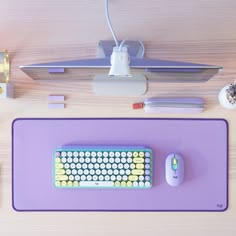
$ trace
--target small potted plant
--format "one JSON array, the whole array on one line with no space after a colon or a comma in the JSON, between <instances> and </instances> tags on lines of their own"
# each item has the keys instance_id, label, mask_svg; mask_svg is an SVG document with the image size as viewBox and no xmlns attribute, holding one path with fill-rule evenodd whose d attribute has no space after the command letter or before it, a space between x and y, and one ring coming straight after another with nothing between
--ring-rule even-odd
<instances>
[{"instance_id":1,"label":"small potted plant","mask_svg":"<svg viewBox=\"0 0 236 236\"><path fill-rule=\"evenodd\" d=\"M229 109L236 109L236 80L235 82L231 84L226 86L222 89L221 90L219 94L219 101L222 106Z\"/></svg>"}]
</instances>

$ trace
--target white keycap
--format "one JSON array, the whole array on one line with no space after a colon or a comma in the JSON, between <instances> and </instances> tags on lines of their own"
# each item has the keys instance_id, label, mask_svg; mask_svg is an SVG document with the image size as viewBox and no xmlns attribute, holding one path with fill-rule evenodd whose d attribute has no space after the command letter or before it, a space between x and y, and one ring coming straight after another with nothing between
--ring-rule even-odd
<instances>
[{"instance_id":1,"label":"white keycap","mask_svg":"<svg viewBox=\"0 0 236 236\"><path fill-rule=\"evenodd\" d=\"M93 169L94 165L90 163L88 166L89 169Z\"/></svg>"},{"instance_id":2,"label":"white keycap","mask_svg":"<svg viewBox=\"0 0 236 236\"><path fill-rule=\"evenodd\" d=\"M70 166L71 169L74 169L76 166L73 162Z\"/></svg>"},{"instance_id":3,"label":"white keycap","mask_svg":"<svg viewBox=\"0 0 236 236\"><path fill-rule=\"evenodd\" d=\"M121 155L122 157L126 157L126 152L122 152Z\"/></svg>"},{"instance_id":4,"label":"white keycap","mask_svg":"<svg viewBox=\"0 0 236 236\"><path fill-rule=\"evenodd\" d=\"M127 158L127 163L132 163L132 158Z\"/></svg>"},{"instance_id":5,"label":"white keycap","mask_svg":"<svg viewBox=\"0 0 236 236\"><path fill-rule=\"evenodd\" d=\"M79 159L77 157L73 159L74 164L75 163L78 163Z\"/></svg>"},{"instance_id":6,"label":"white keycap","mask_svg":"<svg viewBox=\"0 0 236 236\"><path fill-rule=\"evenodd\" d=\"M62 157L66 157L67 156L66 152L62 152L61 155Z\"/></svg>"},{"instance_id":7,"label":"white keycap","mask_svg":"<svg viewBox=\"0 0 236 236\"><path fill-rule=\"evenodd\" d=\"M151 183L150 185L150 182L145 182L145 186L148 187L150 187Z\"/></svg>"},{"instance_id":8,"label":"white keycap","mask_svg":"<svg viewBox=\"0 0 236 236\"><path fill-rule=\"evenodd\" d=\"M85 161L86 163L90 163L90 158L86 158Z\"/></svg>"},{"instance_id":9,"label":"white keycap","mask_svg":"<svg viewBox=\"0 0 236 236\"><path fill-rule=\"evenodd\" d=\"M79 169L78 172L79 175L82 175L83 174L83 170Z\"/></svg>"},{"instance_id":10,"label":"white keycap","mask_svg":"<svg viewBox=\"0 0 236 236\"><path fill-rule=\"evenodd\" d=\"M103 152L103 156L106 157L108 157L108 152Z\"/></svg>"},{"instance_id":11,"label":"white keycap","mask_svg":"<svg viewBox=\"0 0 236 236\"><path fill-rule=\"evenodd\" d=\"M97 155L98 157L102 157L102 152L98 152Z\"/></svg>"},{"instance_id":12,"label":"white keycap","mask_svg":"<svg viewBox=\"0 0 236 236\"><path fill-rule=\"evenodd\" d=\"M132 157L132 152L128 152L127 155L128 157Z\"/></svg>"},{"instance_id":13,"label":"white keycap","mask_svg":"<svg viewBox=\"0 0 236 236\"><path fill-rule=\"evenodd\" d=\"M115 178L119 181L123 180L121 179L123 178L119 175Z\"/></svg>"},{"instance_id":14,"label":"white keycap","mask_svg":"<svg viewBox=\"0 0 236 236\"><path fill-rule=\"evenodd\" d=\"M114 186L114 182L110 181L81 181L80 184L81 187L112 187Z\"/></svg>"},{"instance_id":15,"label":"white keycap","mask_svg":"<svg viewBox=\"0 0 236 236\"><path fill-rule=\"evenodd\" d=\"M79 153L78 152L74 152L73 155L74 157L78 157Z\"/></svg>"},{"instance_id":16,"label":"white keycap","mask_svg":"<svg viewBox=\"0 0 236 236\"><path fill-rule=\"evenodd\" d=\"M108 171L109 176L110 175L114 174L113 173L113 172L110 168Z\"/></svg>"},{"instance_id":17,"label":"white keycap","mask_svg":"<svg viewBox=\"0 0 236 236\"><path fill-rule=\"evenodd\" d=\"M133 182L133 186L136 187L138 186L138 182L134 181L136 182Z\"/></svg>"},{"instance_id":18,"label":"white keycap","mask_svg":"<svg viewBox=\"0 0 236 236\"><path fill-rule=\"evenodd\" d=\"M62 163L66 163L67 159L64 157L61 159Z\"/></svg>"},{"instance_id":19,"label":"white keycap","mask_svg":"<svg viewBox=\"0 0 236 236\"><path fill-rule=\"evenodd\" d=\"M125 181L129 180L127 179L129 178L125 175L121 178Z\"/></svg>"},{"instance_id":20,"label":"white keycap","mask_svg":"<svg viewBox=\"0 0 236 236\"><path fill-rule=\"evenodd\" d=\"M108 158L104 158L103 161L104 163L108 163Z\"/></svg>"},{"instance_id":21,"label":"white keycap","mask_svg":"<svg viewBox=\"0 0 236 236\"><path fill-rule=\"evenodd\" d=\"M89 174L89 170L87 168L85 171L84 169L84 174L87 175Z\"/></svg>"},{"instance_id":22,"label":"white keycap","mask_svg":"<svg viewBox=\"0 0 236 236\"><path fill-rule=\"evenodd\" d=\"M77 169L81 169L82 166L79 162L76 166Z\"/></svg>"},{"instance_id":23,"label":"white keycap","mask_svg":"<svg viewBox=\"0 0 236 236\"><path fill-rule=\"evenodd\" d=\"M110 163L114 163L115 159L114 161L114 158L110 158L109 161Z\"/></svg>"},{"instance_id":24,"label":"white keycap","mask_svg":"<svg viewBox=\"0 0 236 236\"><path fill-rule=\"evenodd\" d=\"M96 158L93 158L91 159L92 163L96 163Z\"/></svg>"},{"instance_id":25,"label":"white keycap","mask_svg":"<svg viewBox=\"0 0 236 236\"><path fill-rule=\"evenodd\" d=\"M125 171L126 175L130 175L131 173L131 171L129 169Z\"/></svg>"},{"instance_id":26,"label":"white keycap","mask_svg":"<svg viewBox=\"0 0 236 236\"><path fill-rule=\"evenodd\" d=\"M90 175L88 175L87 178L88 181L91 181L92 180L92 176Z\"/></svg>"},{"instance_id":27,"label":"white keycap","mask_svg":"<svg viewBox=\"0 0 236 236\"><path fill-rule=\"evenodd\" d=\"M100 175L99 178L100 181L103 181L104 180L104 176Z\"/></svg>"},{"instance_id":28,"label":"white keycap","mask_svg":"<svg viewBox=\"0 0 236 236\"><path fill-rule=\"evenodd\" d=\"M120 155L120 152L115 152L115 156L118 157L120 157L121 153Z\"/></svg>"},{"instance_id":29,"label":"white keycap","mask_svg":"<svg viewBox=\"0 0 236 236\"><path fill-rule=\"evenodd\" d=\"M98 163L102 163L102 158L98 158L97 161Z\"/></svg>"},{"instance_id":30,"label":"white keycap","mask_svg":"<svg viewBox=\"0 0 236 236\"><path fill-rule=\"evenodd\" d=\"M92 157L96 157L96 152L92 152L91 155Z\"/></svg>"},{"instance_id":31,"label":"white keycap","mask_svg":"<svg viewBox=\"0 0 236 236\"><path fill-rule=\"evenodd\" d=\"M87 165L88 166L85 162L82 166L83 169L87 169Z\"/></svg>"},{"instance_id":32,"label":"white keycap","mask_svg":"<svg viewBox=\"0 0 236 236\"><path fill-rule=\"evenodd\" d=\"M86 176L84 175L82 175L81 178L82 181L86 180Z\"/></svg>"},{"instance_id":33,"label":"white keycap","mask_svg":"<svg viewBox=\"0 0 236 236\"><path fill-rule=\"evenodd\" d=\"M112 172L116 175L120 174L119 173L119 171L117 170L115 170Z\"/></svg>"},{"instance_id":34,"label":"white keycap","mask_svg":"<svg viewBox=\"0 0 236 236\"><path fill-rule=\"evenodd\" d=\"M78 176L75 176L75 180L78 181L80 180L80 176L76 175Z\"/></svg>"},{"instance_id":35,"label":"white keycap","mask_svg":"<svg viewBox=\"0 0 236 236\"><path fill-rule=\"evenodd\" d=\"M116 179L116 178L113 174L111 177L112 182L113 181L117 180Z\"/></svg>"},{"instance_id":36,"label":"white keycap","mask_svg":"<svg viewBox=\"0 0 236 236\"><path fill-rule=\"evenodd\" d=\"M122 163L126 163L126 158L122 158L121 161Z\"/></svg>"},{"instance_id":37,"label":"white keycap","mask_svg":"<svg viewBox=\"0 0 236 236\"><path fill-rule=\"evenodd\" d=\"M125 163L127 164L124 164L124 168L127 169L129 169L129 164ZM132 164L131 163L131 165L132 165ZM134 166L135 168L135 165Z\"/></svg>"},{"instance_id":38,"label":"white keycap","mask_svg":"<svg viewBox=\"0 0 236 236\"><path fill-rule=\"evenodd\" d=\"M66 172L67 175L70 175L71 174L71 170L69 169L67 169Z\"/></svg>"},{"instance_id":39,"label":"white keycap","mask_svg":"<svg viewBox=\"0 0 236 236\"><path fill-rule=\"evenodd\" d=\"M119 175L124 175L125 173L125 172L122 168L119 173L121 174Z\"/></svg>"},{"instance_id":40,"label":"white keycap","mask_svg":"<svg viewBox=\"0 0 236 236\"><path fill-rule=\"evenodd\" d=\"M73 181L74 180L74 176L72 175L70 175L69 178L70 181Z\"/></svg>"},{"instance_id":41,"label":"white keycap","mask_svg":"<svg viewBox=\"0 0 236 236\"><path fill-rule=\"evenodd\" d=\"M84 161L84 158L80 157L82 158L79 158L79 162L82 163L84 163L85 159Z\"/></svg>"},{"instance_id":42,"label":"white keycap","mask_svg":"<svg viewBox=\"0 0 236 236\"><path fill-rule=\"evenodd\" d=\"M111 169L111 164L109 162L107 165L106 163L106 168L109 169Z\"/></svg>"},{"instance_id":43,"label":"white keycap","mask_svg":"<svg viewBox=\"0 0 236 236\"><path fill-rule=\"evenodd\" d=\"M94 166L95 169L99 169L99 164L96 163Z\"/></svg>"},{"instance_id":44,"label":"white keycap","mask_svg":"<svg viewBox=\"0 0 236 236\"><path fill-rule=\"evenodd\" d=\"M102 174L105 175L107 174L107 170L103 169L105 170L102 170Z\"/></svg>"},{"instance_id":45,"label":"white keycap","mask_svg":"<svg viewBox=\"0 0 236 236\"><path fill-rule=\"evenodd\" d=\"M123 169L123 164L121 162L119 165L118 163L118 168L121 169Z\"/></svg>"},{"instance_id":46,"label":"white keycap","mask_svg":"<svg viewBox=\"0 0 236 236\"><path fill-rule=\"evenodd\" d=\"M85 151L85 156L88 157L90 157L90 152L88 150L86 153Z\"/></svg>"},{"instance_id":47,"label":"white keycap","mask_svg":"<svg viewBox=\"0 0 236 236\"><path fill-rule=\"evenodd\" d=\"M132 163L130 166L131 169L134 169L135 168L135 164Z\"/></svg>"},{"instance_id":48,"label":"white keycap","mask_svg":"<svg viewBox=\"0 0 236 236\"><path fill-rule=\"evenodd\" d=\"M65 165L64 163L64 168L67 169L71 166L67 163Z\"/></svg>"},{"instance_id":49,"label":"white keycap","mask_svg":"<svg viewBox=\"0 0 236 236\"><path fill-rule=\"evenodd\" d=\"M115 164L112 164L112 168L115 169L117 169L118 165L117 167L117 164L113 163Z\"/></svg>"},{"instance_id":50,"label":"white keycap","mask_svg":"<svg viewBox=\"0 0 236 236\"><path fill-rule=\"evenodd\" d=\"M139 181L143 181L144 180L144 176L139 176Z\"/></svg>"},{"instance_id":51,"label":"white keycap","mask_svg":"<svg viewBox=\"0 0 236 236\"><path fill-rule=\"evenodd\" d=\"M139 182L139 186L142 187L144 186L144 182Z\"/></svg>"},{"instance_id":52,"label":"white keycap","mask_svg":"<svg viewBox=\"0 0 236 236\"><path fill-rule=\"evenodd\" d=\"M71 173L74 175L78 174L77 173L77 170L74 169L74 171L73 169Z\"/></svg>"},{"instance_id":53,"label":"white keycap","mask_svg":"<svg viewBox=\"0 0 236 236\"><path fill-rule=\"evenodd\" d=\"M114 157L114 152L109 152L109 156L112 157Z\"/></svg>"},{"instance_id":54,"label":"white keycap","mask_svg":"<svg viewBox=\"0 0 236 236\"><path fill-rule=\"evenodd\" d=\"M72 152L68 152L67 155L68 157L72 157L73 156Z\"/></svg>"},{"instance_id":55,"label":"white keycap","mask_svg":"<svg viewBox=\"0 0 236 236\"><path fill-rule=\"evenodd\" d=\"M98 176L94 175L93 178L94 181L97 181L98 180Z\"/></svg>"},{"instance_id":56,"label":"white keycap","mask_svg":"<svg viewBox=\"0 0 236 236\"><path fill-rule=\"evenodd\" d=\"M67 160L68 163L72 163L72 161L73 161L71 157L70 156Z\"/></svg>"},{"instance_id":57,"label":"white keycap","mask_svg":"<svg viewBox=\"0 0 236 236\"><path fill-rule=\"evenodd\" d=\"M91 175L94 175L95 174L95 170L93 169L89 171Z\"/></svg>"},{"instance_id":58,"label":"white keycap","mask_svg":"<svg viewBox=\"0 0 236 236\"><path fill-rule=\"evenodd\" d=\"M105 169L105 164L103 163L101 164L100 165L100 169Z\"/></svg>"},{"instance_id":59,"label":"white keycap","mask_svg":"<svg viewBox=\"0 0 236 236\"><path fill-rule=\"evenodd\" d=\"M80 151L82 152L79 152L79 156L82 157L84 157L85 153L84 155L84 152Z\"/></svg>"},{"instance_id":60,"label":"white keycap","mask_svg":"<svg viewBox=\"0 0 236 236\"><path fill-rule=\"evenodd\" d=\"M95 175L100 175L101 174L101 170L99 169L97 169L95 173L97 174Z\"/></svg>"},{"instance_id":61,"label":"white keycap","mask_svg":"<svg viewBox=\"0 0 236 236\"><path fill-rule=\"evenodd\" d=\"M120 163L120 158L116 158L115 161L117 164Z\"/></svg>"},{"instance_id":62,"label":"white keycap","mask_svg":"<svg viewBox=\"0 0 236 236\"><path fill-rule=\"evenodd\" d=\"M106 175L105 178L106 181L109 181L110 180L110 176Z\"/></svg>"}]
</instances>

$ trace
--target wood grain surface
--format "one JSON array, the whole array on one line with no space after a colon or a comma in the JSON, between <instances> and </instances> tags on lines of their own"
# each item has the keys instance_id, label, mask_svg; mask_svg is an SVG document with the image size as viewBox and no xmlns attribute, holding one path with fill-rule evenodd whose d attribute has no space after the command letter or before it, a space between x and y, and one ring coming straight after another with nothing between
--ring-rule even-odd
<instances>
[{"instance_id":1,"label":"wood grain surface","mask_svg":"<svg viewBox=\"0 0 236 236\"><path fill-rule=\"evenodd\" d=\"M38 82L31 79L18 68L19 65L54 61L96 57L96 47L99 40L107 40L112 39L106 21L104 11L104 0L0 0L0 49L9 49L11 64L11 78L15 85L15 99L7 100L0 100L0 236L17 235L84 235L175 235L204 235L236 235L236 229L236 187L236 111L223 109L219 104L217 97L220 89L227 84L232 83L236 78L236 0L230 0L122 0L110 0L110 12L113 24L119 39L139 39L143 41L146 47L146 57L220 65L224 67L223 71L206 83L200 84L153 84L145 97L98 97L92 94L91 84L77 81L57 83L42 81ZM19 213L14 211L11 206L11 122L18 117L187 117L210 118L224 118L228 120L230 129L229 138L229 209L223 213L91 213ZM171 95L186 96L190 95L203 97L206 101L206 111L198 115L176 115L158 114L152 115L146 114L142 111L135 111L131 109L132 103L142 101L146 97ZM66 110L48 110L46 97L50 94L66 95ZM35 163L35 174L45 170L39 170Z\"/></svg>"}]
</instances>

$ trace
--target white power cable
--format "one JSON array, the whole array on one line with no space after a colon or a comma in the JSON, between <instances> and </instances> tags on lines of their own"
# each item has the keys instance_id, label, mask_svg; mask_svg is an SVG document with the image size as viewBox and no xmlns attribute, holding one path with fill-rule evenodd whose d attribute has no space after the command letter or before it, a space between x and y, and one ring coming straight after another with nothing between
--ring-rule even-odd
<instances>
[{"instance_id":1,"label":"white power cable","mask_svg":"<svg viewBox=\"0 0 236 236\"><path fill-rule=\"evenodd\" d=\"M106 17L107 21L109 27L115 42L117 48L119 47L119 43L118 42L117 37L114 31L110 20L109 11L108 0L105 0Z\"/></svg>"}]
</instances>

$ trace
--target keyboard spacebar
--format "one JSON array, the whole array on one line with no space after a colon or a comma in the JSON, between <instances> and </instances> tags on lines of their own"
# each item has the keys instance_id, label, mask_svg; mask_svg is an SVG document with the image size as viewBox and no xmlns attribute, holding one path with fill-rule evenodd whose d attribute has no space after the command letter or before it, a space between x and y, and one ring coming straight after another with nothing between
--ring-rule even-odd
<instances>
[{"instance_id":1,"label":"keyboard spacebar","mask_svg":"<svg viewBox=\"0 0 236 236\"><path fill-rule=\"evenodd\" d=\"M83 187L112 187L114 186L114 182L112 181L80 181L80 186Z\"/></svg>"}]
</instances>

